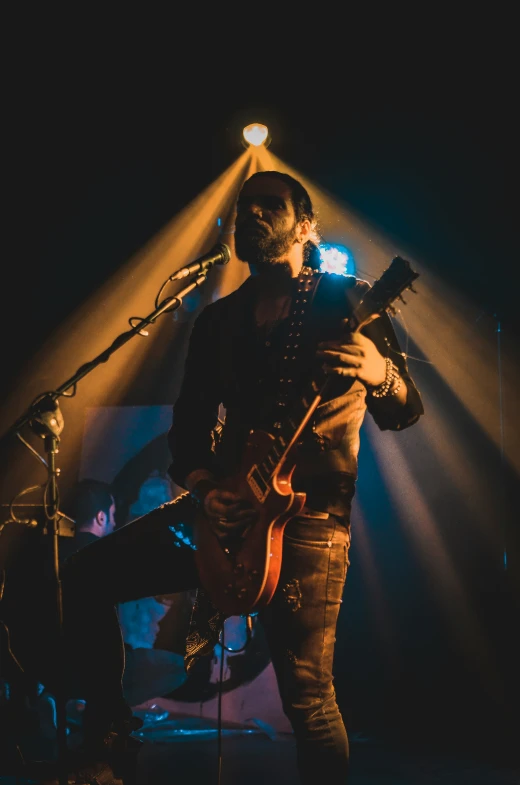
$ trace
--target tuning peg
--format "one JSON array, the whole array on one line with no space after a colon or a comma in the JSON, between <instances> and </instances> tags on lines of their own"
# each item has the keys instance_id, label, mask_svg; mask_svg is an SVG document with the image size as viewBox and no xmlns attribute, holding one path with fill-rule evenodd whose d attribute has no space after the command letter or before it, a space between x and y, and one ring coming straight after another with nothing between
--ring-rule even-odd
<instances>
[{"instance_id":1,"label":"tuning peg","mask_svg":"<svg viewBox=\"0 0 520 785\"><path fill-rule=\"evenodd\" d=\"M396 316L397 312L396 308L391 304L389 304L387 308L388 311L394 316Z\"/></svg>"},{"instance_id":2,"label":"tuning peg","mask_svg":"<svg viewBox=\"0 0 520 785\"><path fill-rule=\"evenodd\" d=\"M401 294L397 296L399 297L399 298L405 305L406 303L406 299L405 301Z\"/></svg>"},{"instance_id":3,"label":"tuning peg","mask_svg":"<svg viewBox=\"0 0 520 785\"><path fill-rule=\"evenodd\" d=\"M411 284L408 288L409 290L415 294L417 294L418 293L416 289L415 290Z\"/></svg>"}]
</instances>

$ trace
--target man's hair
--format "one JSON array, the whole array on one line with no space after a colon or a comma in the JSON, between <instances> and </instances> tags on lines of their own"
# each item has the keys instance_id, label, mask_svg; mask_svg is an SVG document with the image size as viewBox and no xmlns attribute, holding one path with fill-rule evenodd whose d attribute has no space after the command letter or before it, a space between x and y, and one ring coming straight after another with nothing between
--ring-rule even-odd
<instances>
[{"instance_id":1,"label":"man's hair","mask_svg":"<svg viewBox=\"0 0 520 785\"><path fill-rule=\"evenodd\" d=\"M301 183L289 174L273 170L263 170L255 173L248 178L247 182L262 177L276 178L288 185L291 191L291 197L297 222L308 218L312 223L315 219L312 203L309 195L307 191Z\"/></svg>"},{"instance_id":2,"label":"man's hair","mask_svg":"<svg viewBox=\"0 0 520 785\"><path fill-rule=\"evenodd\" d=\"M87 478L76 483L71 492L69 501L66 512L72 517L78 527L92 520L98 512L103 511L108 517L110 508L114 502L114 494L109 484L95 479Z\"/></svg>"},{"instance_id":3,"label":"man's hair","mask_svg":"<svg viewBox=\"0 0 520 785\"><path fill-rule=\"evenodd\" d=\"M248 178L247 182L262 177L266 177L277 178L286 184L291 190L291 199L295 213L295 217L297 222L307 219L310 221L313 228L314 240L310 240L305 244L304 253L304 260L307 265L316 269L319 269L319 254L317 246L319 239L319 235L317 227L317 221L310 196L304 186L297 180L288 174L274 170L262 170L255 173Z\"/></svg>"}]
</instances>

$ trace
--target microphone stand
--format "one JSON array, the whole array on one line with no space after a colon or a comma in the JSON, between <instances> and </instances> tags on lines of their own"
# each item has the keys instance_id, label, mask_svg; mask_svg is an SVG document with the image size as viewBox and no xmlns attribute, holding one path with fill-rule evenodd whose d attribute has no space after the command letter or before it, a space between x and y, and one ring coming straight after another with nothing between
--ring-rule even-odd
<instances>
[{"instance_id":1,"label":"microphone stand","mask_svg":"<svg viewBox=\"0 0 520 785\"><path fill-rule=\"evenodd\" d=\"M132 328L117 336L110 346L90 361L79 367L77 371L54 391L44 393L39 395L22 415L10 427L4 435L14 434L19 436L18 432L24 425L29 425L34 432L44 440L44 447L47 454L47 468L48 478L45 488L44 509L47 522L46 530L52 535L53 578L55 583L56 613L58 639L59 673L63 675L63 613L62 590L59 567L59 531L58 488L57 481L60 471L56 466L56 454L58 453L59 437L64 425L63 417L58 404L58 397L74 397L77 383L101 363L106 362L115 351L124 345L137 334L144 336L148 335L144 328L154 323L158 317L164 313L176 310L182 305L183 298L206 280L208 269L213 265L209 262L176 296L164 298L149 315L141 319L131 318ZM66 696L63 682L58 685L56 697L56 710L58 771L59 785L67 785L66 757L67 749L66 706ZM160 290L174 278L170 276Z\"/></svg>"}]
</instances>

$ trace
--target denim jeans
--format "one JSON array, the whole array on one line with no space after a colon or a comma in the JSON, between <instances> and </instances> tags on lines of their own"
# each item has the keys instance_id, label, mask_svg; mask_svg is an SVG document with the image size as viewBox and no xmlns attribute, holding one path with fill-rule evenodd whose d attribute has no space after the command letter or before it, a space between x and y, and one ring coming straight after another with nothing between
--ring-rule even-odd
<instances>
[{"instance_id":1,"label":"denim jeans","mask_svg":"<svg viewBox=\"0 0 520 785\"><path fill-rule=\"evenodd\" d=\"M124 647L116 607L117 603L200 587L192 548L181 543L170 527L186 514L186 505L174 501L154 510L72 555L62 569L63 608L65 649L63 661L58 660L50 645L39 647L28 645L26 652L18 651L19 657L49 689L65 674L67 695L86 699L85 733L93 739L104 734L114 720L123 719L128 709L123 698ZM284 710L294 730L302 785L314 784L326 776L339 785L347 780L348 744L346 731L336 702L332 673L336 625L347 570L350 539L349 526L333 515L326 519L292 519L285 527L280 581L271 603L258 615L264 627ZM43 636L45 613L35 623ZM65 665L65 673L56 671L60 662Z\"/></svg>"},{"instance_id":2,"label":"denim jeans","mask_svg":"<svg viewBox=\"0 0 520 785\"><path fill-rule=\"evenodd\" d=\"M323 779L341 785L347 781L349 752L347 733L336 701L332 672L336 627L347 571L350 540L350 528L333 515L326 520L293 518L285 527L281 574L277 589L270 604L259 614L264 627L285 713L295 732L298 766L302 785L315 785Z\"/></svg>"}]
</instances>

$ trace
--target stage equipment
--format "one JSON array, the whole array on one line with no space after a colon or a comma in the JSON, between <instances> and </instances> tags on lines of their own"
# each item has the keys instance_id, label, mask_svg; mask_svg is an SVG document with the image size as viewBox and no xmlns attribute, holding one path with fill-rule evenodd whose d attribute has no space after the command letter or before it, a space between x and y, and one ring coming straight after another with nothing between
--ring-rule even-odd
<instances>
[{"instance_id":1,"label":"stage equipment","mask_svg":"<svg viewBox=\"0 0 520 785\"><path fill-rule=\"evenodd\" d=\"M111 355L136 335L147 336L147 332L144 328L155 323L160 315L177 310L182 304L183 298L206 281L208 272L214 265L227 263L232 255L229 246L219 242L210 252L199 258L196 262L173 273L162 285L156 298L156 308L147 317L129 317L130 329L117 336L110 346L90 361L80 366L74 374L56 389L38 395L23 414L10 426L3 438L14 435L33 451L47 467L47 481L43 487L43 505L45 522L44 533L52 536L52 574L55 586L56 616L58 643L59 673L64 673L63 663L63 615L62 590L59 572L59 549L60 523L64 517L58 508L58 478L60 470L56 465L56 458L59 448L60 436L64 426L64 419L58 403L60 397L73 397L76 393L77 384L100 364L107 362ZM65 689L62 683L56 691L57 735L57 773L59 785L67 785L67 725ZM18 431L28 425L35 434L43 439L46 460L30 447ZM194 276L179 292L158 302L160 294L168 283L189 276ZM10 515L14 522L34 526L33 516L26 516L26 520ZM15 499L29 490L29 488L16 495Z\"/></svg>"},{"instance_id":2,"label":"stage equipment","mask_svg":"<svg viewBox=\"0 0 520 785\"><path fill-rule=\"evenodd\" d=\"M353 259L348 250L342 246L328 243L320 243L318 248L320 259L320 271L340 275L355 275L355 267Z\"/></svg>"}]
</instances>

